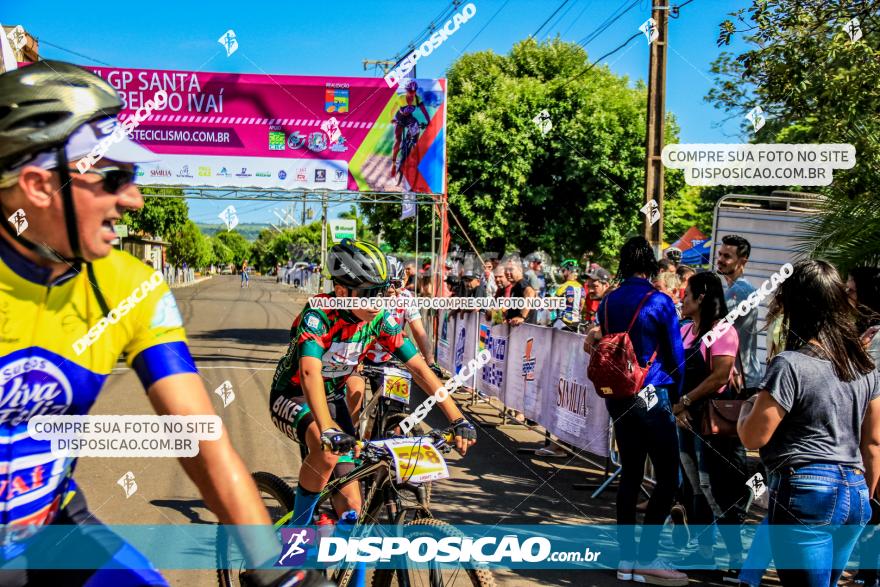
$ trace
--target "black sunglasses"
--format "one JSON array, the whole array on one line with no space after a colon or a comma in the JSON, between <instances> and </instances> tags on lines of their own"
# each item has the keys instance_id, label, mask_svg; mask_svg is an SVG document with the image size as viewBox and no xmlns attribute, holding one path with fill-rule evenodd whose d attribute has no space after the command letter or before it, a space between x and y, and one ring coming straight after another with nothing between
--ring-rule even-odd
<instances>
[{"instance_id":1,"label":"black sunglasses","mask_svg":"<svg viewBox=\"0 0 880 587\"><path fill-rule=\"evenodd\" d=\"M387 286L378 286L380 287L354 289L350 288L348 289L350 297L358 297L369 298L380 297L387 292Z\"/></svg>"},{"instance_id":2,"label":"black sunglasses","mask_svg":"<svg viewBox=\"0 0 880 587\"><path fill-rule=\"evenodd\" d=\"M91 168L83 173L100 175L103 179L102 188L105 192L112 194L116 194L121 188L133 182L136 175L136 167L132 169L113 167L105 167L101 168ZM80 173L77 169L69 169L73 173Z\"/></svg>"}]
</instances>

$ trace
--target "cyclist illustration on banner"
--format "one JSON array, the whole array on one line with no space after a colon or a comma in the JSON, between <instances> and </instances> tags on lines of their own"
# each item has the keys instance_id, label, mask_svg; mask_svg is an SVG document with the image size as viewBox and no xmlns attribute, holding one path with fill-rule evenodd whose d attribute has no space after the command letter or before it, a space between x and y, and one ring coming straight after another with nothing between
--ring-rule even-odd
<instances>
[{"instance_id":1,"label":"cyclist illustration on banner","mask_svg":"<svg viewBox=\"0 0 880 587\"><path fill-rule=\"evenodd\" d=\"M392 162L391 177L397 177L397 184L400 185L405 176L409 178L413 177L413 172L405 172L405 166L413 164L408 161L410 153L415 150L422 130L426 128L431 119L423 101L418 95L419 86L417 80L409 80L405 86L405 94L398 97L398 106L392 117L391 121L394 126L394 143L392 151ZM424 123L420 122L414 115L417 108L424 118ZM408 178L405 189L409 189L410 182Z\"/></svg>"}]
</instances>

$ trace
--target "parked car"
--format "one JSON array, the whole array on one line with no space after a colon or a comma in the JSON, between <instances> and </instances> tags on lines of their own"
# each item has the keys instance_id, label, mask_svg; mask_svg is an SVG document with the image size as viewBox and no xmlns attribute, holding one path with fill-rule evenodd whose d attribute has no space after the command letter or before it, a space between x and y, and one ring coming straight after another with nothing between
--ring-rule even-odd
<instances>
[{"instance_id":1,"label":"parked car","mask_svg":"<svg viewBox=\"0 0 880 587\"><path fill-rule=\"evenodd\" d=\"M308 280L310 273L309 268L309 264L304 262L297 262L291 267L285 268L284 283L292 285L296 287L303 287Z\"/></svg>"}]
</instances>

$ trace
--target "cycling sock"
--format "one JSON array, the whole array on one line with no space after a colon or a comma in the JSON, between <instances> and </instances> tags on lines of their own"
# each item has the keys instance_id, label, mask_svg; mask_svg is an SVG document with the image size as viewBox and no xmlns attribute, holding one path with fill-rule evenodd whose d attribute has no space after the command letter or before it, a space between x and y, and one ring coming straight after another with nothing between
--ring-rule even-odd
<instances>
[{"instance_id":1,"label":"cycling sock","mask_svg":"<svg viewBox=\"0 0 880 587\"><path fill-rule=\"evenodd\" d=\"M314 510L320 496L320 492L312 492L305 489L300 484L297 488L295 496L294 509L290 524L296 526L311 525Z\"/></svg>"}]
</instances>

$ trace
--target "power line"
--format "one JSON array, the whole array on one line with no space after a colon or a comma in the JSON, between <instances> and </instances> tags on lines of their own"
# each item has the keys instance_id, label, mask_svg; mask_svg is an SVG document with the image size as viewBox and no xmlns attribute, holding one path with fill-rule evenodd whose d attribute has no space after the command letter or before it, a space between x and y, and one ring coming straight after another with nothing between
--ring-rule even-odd
<instances>
[{"instance_id":1,"label":"power line","mask_svg":"<svg viewBox=\"0 0 880 587\"><path fill-rule=\"evenodd\" d=\"M592 32L582 39L578 44L584 47L608 29L612 24L618 20L625 14L634 8L641 0L634 0L630 5L622 9L620 8L610 16Z\"/></svg>"},{"instance_id":2,"label":"power line","mask_svg":"<svg viewBox=\"0 0 880 587\"><path fill-rule=\"evenodd\" d=\"M563 38L574 25L583 15L590 6L591 4L591 0L588 0L582 10L575 19L573 19L569 26L561 35Z\"/></svg>"},{"instance_id":3,"label":"power line","mask_svg":"<svg viewBox=\"0 0 880 587\"><path fill-rule=\"evenodd\" d=\"M461 51L462 54L473 42L489 25L502 10L506 7L510 0L506 0L502 6L496 12L487 22L464 47Z\"/></svg>"},{"instance_id":4,"label":"power line","mask_svg":"<svg viewBox=\"0 0 880 587\"><path fill-rule=\"evenodd\" d=\"M555 21L550 24L547 29L547 34L550 35L554 29L560 26L572 10L576 5L578 0L574 0L555 20ZM557 28L557 33L559 32Z\"/></svg>"},{"instance_id":5,"label":"power line","mask_svg":"<svg viewBox=\"0 0 880 587\"><path fill-rule=\"evenodd\" d=\"M41 39L37 39L38 43L41 43L61 50L86 59L108 67L114 67L110 64L97 59L69 49L60 46L45 40Z\"/></svg>"},{"instance_id":6,"label":"power line","mask_svg":"<svg viewBox=\"0 0 880 587\"><path fill-rule=\"evenodd\" d=\"M627 46L632 40L642 35L642 31L635 33L619 45L610 51L604 54L594 61L582 71L562 84L560 88L564 87L573 81L584 75L596 66L599 62ZM680 5L671 6L671 9L675 9L676 13L682 7L694 1L692 0L688 0ZM621 16L635 5L640 0L637 0L622 13L615 18L615 20Z\"/></svg>"},{"instance_id":7,"label":"power line","mask_svg":"<svg viewBox=\"0 0 880 587\"><path fill-rule=\"evenodd\" d=\"M418 34L409 41L405 46L406 48L394 55L389 61L393 61L395 65L407 56L419 43L424 37L430 35L440 26L449 20L463 0L452 0L450 4L437 16Z\"/></svg>"},{"instance_id":8,"label":"power line","mask_svg":"<svg viewBox=\"0 0 880 587\"><path fill-rule=\"evenodd\" d=\"M531 36L531 37L535 38L544 27L570 0L564 0L557 8L538 28Z\"/></svg>"}]
</instances>

